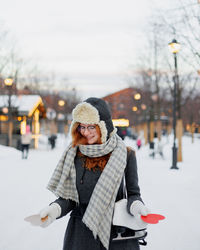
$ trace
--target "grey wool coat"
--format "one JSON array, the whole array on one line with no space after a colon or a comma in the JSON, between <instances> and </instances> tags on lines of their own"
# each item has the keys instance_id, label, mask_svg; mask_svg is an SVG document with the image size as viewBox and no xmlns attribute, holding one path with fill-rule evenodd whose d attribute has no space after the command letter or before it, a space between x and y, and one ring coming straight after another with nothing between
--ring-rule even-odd
<instances>
[{"instance_id":1,"label":"grey wool coat","mask_svg":"<svg viewBox=\"0 0 200 250\"><path fill-rule=\"evenodd\" d=\"M82 157L76 155L75 160L76 176L76 185L79 196L79 205L74 202L74 201L61 198L61 197L54 201L61 206L61 215L58 219L64 216L71 211L70 217L65 234L63 246L63 250L106 250L98 238L94 239L92 232L82 221L83 216L88 204L94 188L101 174L101 170L97 168L95 171L86 169L84 166L84 161ZM140 194L140 190L138 184L137 164L136 161L135 152L128 150L127 161L127 165L125 169L125 176L128 199L128 211L130 208L130 206L134 200L141 200ZM114 225L111 228L111 233L109 250L140 250L139 245L137 240L127 240L122 242L112 241L112 237L114 239L115 231ZM117 196L116 201L123 198L123 183L121 183Z\"/></svg>"}]
</instances>

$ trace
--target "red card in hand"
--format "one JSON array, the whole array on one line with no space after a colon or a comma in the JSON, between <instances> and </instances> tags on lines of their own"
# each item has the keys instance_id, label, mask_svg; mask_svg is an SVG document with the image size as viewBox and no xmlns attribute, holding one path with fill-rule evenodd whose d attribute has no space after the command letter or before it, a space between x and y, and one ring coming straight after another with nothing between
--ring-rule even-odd
<instances>
[{"instance_id":1,"label":"red card in hand","mask_svg":"<svg viewBox=\"0 0 200 250\"><path fill-rule=\"evenodd\" d=\"M158 214L149 214L146 216L142 216L141 214L141 219L145 222L151 224L156 224L160 221L158 220L162 220L166 218L162 215Z\"/></svg>"}]
</instances>

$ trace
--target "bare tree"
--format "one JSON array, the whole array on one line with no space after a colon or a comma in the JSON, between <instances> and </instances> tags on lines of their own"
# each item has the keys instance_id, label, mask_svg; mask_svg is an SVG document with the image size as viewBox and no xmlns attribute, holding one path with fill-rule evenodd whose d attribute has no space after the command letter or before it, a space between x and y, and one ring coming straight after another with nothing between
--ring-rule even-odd
<instances>
[{"instance_id":1,"label":"bare tree","mask_svg":"<svg viewBox=\"0 0 200 250\"><path fill-rule=\"evenodd\" d=\"M163 32L162 26L154 20L148 28L147 37L147 44L142 53L138 54L138 59L135 67L137 70L133 73L132 78L129 82L129 86L138 86L144 91L149 94L145 98L145 104L149 107L150 117L151 121L155 117L160 121L161 112L164 112L164 107L162 107L163 101L166 97L166 93L168 92L167 87L168 87L165 81L166 76L167 72L164 70L165 66L165 55L163 51L163 43L164 45L163 39L160 39L162 31Z\"/></svg>"},{"instance_id":2,"label":"bare tree","mask_svg":"<svg viewBox=\"0 0 200 250\"><path fill-rule=\"evenodd\" d=\"M199 79L200 53L199 55L200 43L200 6L198 3L190 0L181 0L177 2L177 6L172 9L166 10L164 12L160 11L156 16L157 20L160 24L165 32L162 31L162 38L171 36L171 40L175 37L181 44L181 49L177 56L178 56L178 63L179 79L177 89L177 104L178 118L181 118L181 110L183 106L187 101L194 93L198 88L200 83ZM166 69L167 67L169 72L171 70L172 74L166 74L166 83L168 84L169 90L172 95L173 91L173 83L174 79L173 75L174 67L174 62L169 57L169 55L165 57Z\"/></svg>"}]
</instances>

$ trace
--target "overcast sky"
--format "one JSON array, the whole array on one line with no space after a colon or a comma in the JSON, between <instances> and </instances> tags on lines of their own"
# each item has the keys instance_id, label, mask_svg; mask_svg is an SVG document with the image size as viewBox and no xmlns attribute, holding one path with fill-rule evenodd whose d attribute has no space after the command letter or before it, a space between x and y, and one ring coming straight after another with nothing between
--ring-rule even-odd
<instances>
[{"instance_id":1,"label":"overcast sky","mask_svg":"<svg viewBox=\"0 0 200 250\"><path fill-rule=\"evenodd\" d=\"M33 58L41 68L47 71L52 71L58 76L67 76L69 84L76 87L81 97L96 96L101 97L127 86L125 78L129 65L133 64L137 54L145 37L145 27L152 13L158 8L170 8L170 4L171 0L142 0L138 1L134 0L59 0L55 1L45 0L5 0L1 5L0 19L16 38L18 42L23 57L28 58Z\"/></svg>"}]
</instances>

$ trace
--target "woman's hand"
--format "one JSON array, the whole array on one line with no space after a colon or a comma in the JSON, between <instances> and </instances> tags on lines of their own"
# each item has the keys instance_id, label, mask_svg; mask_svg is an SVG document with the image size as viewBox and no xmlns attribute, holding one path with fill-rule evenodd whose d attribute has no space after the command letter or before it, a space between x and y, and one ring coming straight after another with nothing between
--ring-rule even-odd
<instances>
[{"instance_id":1,"label":"woman's hand","mask_svg":"<svg viewBox=\"0 0 200 250\"><path fill-rule=\"evenodd\" d=\"M41 219L43 222L40 226L44 228L48 226L61 215L61 208L58 203L52 203L52 204L46 207L40 211L40 215Z\"/></svg>"},{"instance_id":2,"label":"woman's hand","mask_svg":"<svg viewBox=\"0 0 200 250\"><path fill-rule=\"evenodd\" d=\"M150 212L149 209L139 200L137 200L133 202L130 207L130 211L133 216L137 217L142 215L144 216L148 216L146 215Z\"/></svg>"},{"instance_id":3,"label":"woman's hand","mask_svg":"<svg viewBox=\"0 0 200 250\"><path fill-rule=\"evenodd\" d=\"M142 228L146 228L147 225L148 224L141 219L141 215L146 216L150 213L150 210L139 200L134 201L131 205L130 210L131 213L135 218L137 222L137 225L141 227Z\"/></svg>"}]
</instances>

